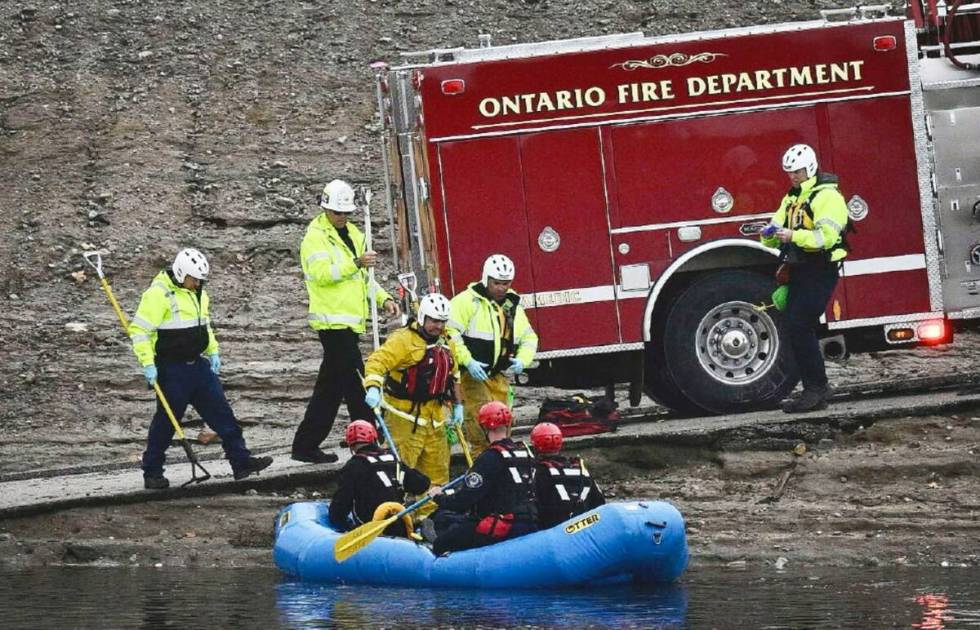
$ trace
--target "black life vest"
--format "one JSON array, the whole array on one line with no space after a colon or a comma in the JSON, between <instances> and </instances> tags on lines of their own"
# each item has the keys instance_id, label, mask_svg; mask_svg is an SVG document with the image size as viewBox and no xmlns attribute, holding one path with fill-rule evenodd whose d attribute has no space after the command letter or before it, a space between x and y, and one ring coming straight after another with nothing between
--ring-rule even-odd
<instances>
[{"instance_id":1,"label":"black life vest","mask_svg":"<svg viewBox=\"0 0 980 630\"><path fill-rule=\"evenodd\" d=\"M454 363L450 350L442 336L432 343L413 325L412 330L426 341L426 349L421 361L402 371L400 379L389 373L385 381L385 388L393 397L418 403L434 400L447 401L453 399L453 390L454 380L452 375Z\"/></svg>"},{"instance_id":2,"label":"black life vest","mask_svg":"<svg viewBox=\"0 0 980 630\"><path fill-rule=\"evenodd\" d=\"M816 257L824 258L829 261L835 251L842 249L849 254L851 250L847 237L848 233L858 233L849 215L840 233L840 237L837 243L831 248L819 253L806 252L792 243L786 243L780 246L781 254L781 260L792 263L804 261L809 258ZM815 183L804 200L797 202L799 210L809 222L810 226L814 226L814 215L811 204L814 199L821 191L831 189L838 190L839 177L831 173L817 173ZM791 229L812 229L812 227L804 227L802 219L792 223L790 213L786 212L783 227ZM799 187L792 187L787 194L792 195L799 195Z\"/></svg>"},{"instance_id":3,"label":"black life vest","mask_svg":"<svg viewBox=\"0 0 980 630\"><path fill-rule=\"evenodd\" d=\"M479 517L494 514L513 517L513 519L535 521L537 517L534 501L534 491L533 484L535 460L530 450L523 442L512 442L508 440L509 444L498 441L490 445L490 448L498 452L501 456L507 472L498 480L501 484L486 505L478 504Z\"/></svg>"},{"instance_id":4,"label":"black life vest","mask_svg":"<svg viewBox=\"0 0 980 630\"><path fill-rule=\"evenodd\" d=\"M547 475L547 482L552 491L545 496L537 496L536 498L543 510L547 507L551 511L568 512L562 520L584 511L587 500L592 488L591 478L589 473L579 458L575 457L569 458L558 457L553 459L539 459L536 475Z\"/></svg>"},{"instance_id":5,"label":"black life vest","mask_svg":"<svg viewBox=\"0 0 980 630\"><path fill-rule=\"evenodd\" d=\"M403 472L397 460L389 450L366 446L353 455L363 459L374 474L370 477L374 483L371 488L361 488L355 497L352 513L355 521L361 523L370 521L377 506L388 501L402 502L406 496L403 487ZM367 501L368 505L358 505L358 496Z\"/></svg>"}]
</instances>

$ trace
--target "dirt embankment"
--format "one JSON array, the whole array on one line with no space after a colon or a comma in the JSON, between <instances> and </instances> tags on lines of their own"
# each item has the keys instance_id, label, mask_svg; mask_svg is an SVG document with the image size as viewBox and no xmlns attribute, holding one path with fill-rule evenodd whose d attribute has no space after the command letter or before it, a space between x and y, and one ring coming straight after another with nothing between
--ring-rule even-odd
<instances>
[{"instance_id":1,"label":"dirt embankment","mask_svg":"<svg viewBox=\"0 0 980 630\"><path fill-rule=\"evenodd\" d=\"M686 517L694 566L749 564L867 566L980 565L975 542L980 536L980 501L975 494L980 463L980 416L959 416L886 420L848 434L831 432L824 427L802 425L777 437L787 444L797 443L796 435L806 434L817 440L801 456L789 450L754 450L743 434L736 440L745 450L640 446L590 450L582 453L610 499L661 498L675 503ZM14 566L91 563L129 565L204 566L271 566L272 520L278 508L293 501L318 498L333 488L298 488L288 495L250 491L238 495L71 510L52 515L7 520L0 528L0 563ZM773 445L774 436L764 436L765 444Z\"/></svg>"},{"instance_id":2,"label":"dirt embankment","mask_svg":"<svg viewBox=\"0 0 980 630\"><path fill-rule=\"evenodd\" d=\"M152 409L134 359L99 288L79 254L94 247L106 251L105 266L122 304L131 314L150 279L183 246L197 246L210 257L213 272L209 287L224 363L223 379L249 439L256 446L286 445L300 419L316 373L321 349L306 325L306 299L296 254L306 223L314 216L313 194L336 176L381 192L382 172L370 61L400 61L399 52L478 44L478 33L490 33L497 45L641 30L653 35L819 17L817 9L854 4L846 0L801 2L692 0L659 3L586 0L579 2L422 0L408 4L358 0L342 3L267 2L255 0L94 0L87 2L5 2L0 9L0 155L4 184L0 200L0 312L0 473L105 461L136 461ZM386 221L375 221L377 250L391 254ZM380 279L393 287L394 277L383 272Z\"/></svg>"},{"instance_id":3,"label":"dirt embankment","mask_svg":"<svg viewBox=\"0 0 980 630\"><path fill-rule=\"evenodd\" d=\"M0 474L114 461L136 464L153 407L119 326L78 253L100 247L118 296L131 313L150 278L182 245L198 246L210 256L214 273L209 285L226 367L223 380L253 448L287 448L315 378L321 350L305 324L305 299L296 254L316 190L334 176L380 191L382 178L369 61L397 61L401 51L475 44L479 33L490 32L497 44L635 31L657 34L815 18L819 9L853 5L853 1L766 1L678 0L671 3L423 0L407 5L358 0L342 4L242 1L94 0L85 4L5 2L0 9L0 154L5 184L0 200L0 307ZM593 468L616 498L663 497L676 502L688 518L695 562L735 562L760 558L839 563L975 563L977 419L966 417L887 421L815 446L800 458L784 451L744 450L620 449L587 453ZM2 523L0 558L14 564L105 562L128 564L268 564L272 513L292 497L245 495L71 511ZM950 349L859 357L830 371L834 383L976 369L980 361L980 340L968 337ZM529 416L546 391L519 391L518 414ZM390 255L386 224L376 223L380 253ZM789 468L781 499L765 503Z\"/></svg>"}]
</instances>

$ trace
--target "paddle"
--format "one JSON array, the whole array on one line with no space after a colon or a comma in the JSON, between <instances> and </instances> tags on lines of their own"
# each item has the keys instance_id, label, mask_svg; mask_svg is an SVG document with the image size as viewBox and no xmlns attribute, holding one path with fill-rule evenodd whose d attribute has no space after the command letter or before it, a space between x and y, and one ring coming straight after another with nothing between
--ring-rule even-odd
<instances>
[{"instance_id":1,"label":"paddle","mask_svg":"<svg viewBox=\"0 0 980 630\"><path fill-rule=\"evenodd\" d=\"M369 522L341 535L334 544L334 560L339 563L351 557L380 535L387 527L405 515L416 510L431 500L431 496L426 495L400 512L384 520ZM457 485L465 479L465 473L445 484L442 488L444 490Z\"/></svg>"}]
</instances>

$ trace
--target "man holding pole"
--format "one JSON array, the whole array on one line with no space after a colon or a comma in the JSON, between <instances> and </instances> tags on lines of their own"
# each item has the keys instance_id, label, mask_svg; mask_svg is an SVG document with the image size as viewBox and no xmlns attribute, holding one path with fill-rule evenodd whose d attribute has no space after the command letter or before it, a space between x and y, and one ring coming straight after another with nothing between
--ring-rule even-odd
<instances>
[{"instance_id":1,"label":"man holding pole","mask_svg":"<svg viewBox=\"0 0 980 630\"><path fill-rule=\"evenodd\" d=\"M188 247L178 253L170 270L160 271L142 296L138 309L128 327L128 332L148 384L161 390L156 412L150 424L147 446L142 458L145 489L161 490L169 487L169 480L163 476L166 451L188 405L193 405L203 419L221 438L223 447L236 479L241 479L264 469L272 463L272 457L253 457L246 447L241 429L226 399L218 378L221 364L218 346L209 318L210 300L203 286L209 273L209 265L203 253ZM171 419L167 405L168 401L173 414Z\"/></svg>"},{"instance_id":2,"label":"man holding pole","mask_svg":"<svg viewBox=\"0 0 980 630\"><path fill-rule=\"evenodd\" d=\"M363 362L358 345L359 335L366 330L369 297L390 316L397 316L399 311L396 302L381 287L369 280L367 271L376 265L377 254L367 247L365 236L349 219L356 208L353 188L343 180L333 180L326 185L317 200L323 211L309 224L300 249L300 257L309 298L309 324L316 331L323 349L323 356L316 383L303 420L297 429L292 446L292 459L313 463L328 463L337 461L337 455L320 451L320 445L330 432L342 401L346 402L350 418L371 418L374 412L364 403L364 391L359 375L363 370Z\"/></svg>"},{"instance_id":3,"label":"man holding pole","mask_svg":"<svg viewBox=\"0 0 980 630\"><path fill-rule=\"evenodd\" d=\"M365 404L373 408L384 407L385 422L404 465L416 468L434 483L443 484L449 480L449 441L463 421L463 408L459 386L460 371L453 358L456 351L445 330L449 314L449 301L440 293L424 295L419 304L417 321L395 331L367 360L364 383L366 390ZM421 509L423 515L433 508Z\"/></svg>"}]
</instances>

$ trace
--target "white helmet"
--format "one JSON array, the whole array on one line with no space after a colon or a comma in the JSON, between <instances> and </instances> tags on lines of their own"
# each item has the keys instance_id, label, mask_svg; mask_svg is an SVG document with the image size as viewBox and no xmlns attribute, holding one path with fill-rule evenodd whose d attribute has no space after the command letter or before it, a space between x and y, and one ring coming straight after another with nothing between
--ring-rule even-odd
<instances>
[{"instance_id":1,"label":"white helmet","mask_svg":"<svg viewBox=\"0 0 980 630\"><path fill-rule=\"evenodd\" d=\"M201 281L206 280L209 273L209 264L205 256L199 250L192 248L185 248L178 253L173 263L172 268L174 276L178 283L183 283L187 274Z\"/></svg>"},{"instance_id":2,"label":"white helmet","mask_svg":"<svg viewBox=\"0 0 980 630\"><path fill-rule=\"evenodd\" d=\"M423 323L426 317L436 320L443 321L447 321L450 316L450 302L446 297L438 293L431 293L424 296L419 303L418 312L418 320Z\"/></svg>"},{"instance_id":3,"label":"white helmet","mask_svg":"<svg viewBox=\"0 0 980 630\"><path fill-rule=\"evenodd\" d=\"M502 254L494 254L487 258L483 266L482 281L485 286L489 277L501 281L513 281L515 274L515 267L513 262L506 256Z\"/></svg>"},{"instance_id":4,"label":"white helmet","mask_svg":"<svg viewBox=\"0 0 980 630\"><path fill-rule=\"evenodd\" d=\"M782 166L784 171L791 172L801 169L806 169L806 174L808 178L814 176L817 171L817 157L813 148L805 144L797 144L790 147L784 154L782 160Z\"/></svg>"},{"instance_id":5,"label":"white helmet","mask_svg":"<svg viewBox=\"0 0 980 630\"><path fill-rule=\"evenodd\" d=\"M338 213L351 213L356 210L356 206L354 202L354 190L347 182L340 180L333 180L324 186L320 199L320 206Z\"/></svg>"}]
</instances>

